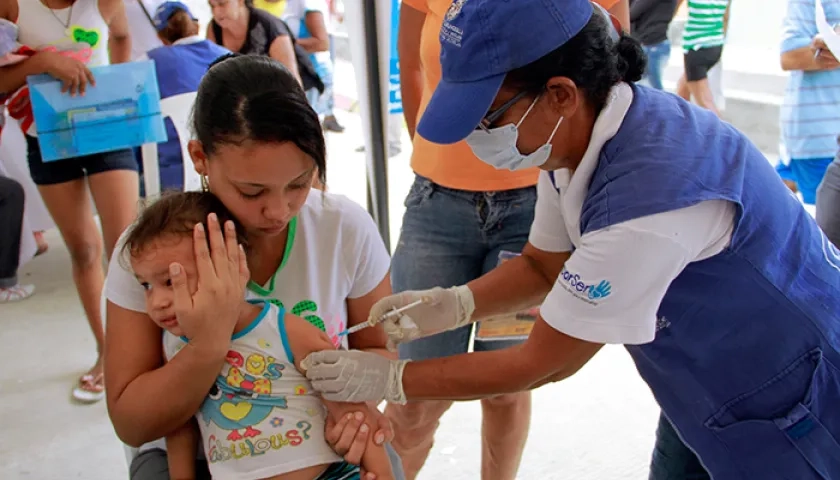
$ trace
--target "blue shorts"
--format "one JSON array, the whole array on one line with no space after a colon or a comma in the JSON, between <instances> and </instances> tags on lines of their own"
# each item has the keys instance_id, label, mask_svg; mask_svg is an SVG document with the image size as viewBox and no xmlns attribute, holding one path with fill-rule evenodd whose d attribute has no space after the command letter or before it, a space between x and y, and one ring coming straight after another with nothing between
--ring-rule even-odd
<instances>
[{"instance_id":1,"label":"blue shorts","mask_svg":"<svg viewBox=\"0 0 840 480\"><path fill-rule=\"evenodd\" d=\"M27 157L31 178L36 185L48 185L64 183L100 173L116 170L127 170L136 172L140 169L132 149L125 149L48 162L43 161L37 137L25 135L28 150Z\"/></svg>"},{"instance_id":2,"label":"blue shorts","mask_svg":"<svg viewBox=\"0 0 840 480\"><path fill-rule=\"evenodd\" d=\"M829 157L827 158L805 159L791 159L789 165L785 165L780 162L776 165L776 170L782 179L795 182L799 191L801 192L804 203L812 205L816 204L816 191L825 174L827 167L834 159Z\"/></svg>"},{"instance_id":3,"label":"blue shorts","mask_svg":"<svg viewBox=\"0 0 840 480\"><path fill-rule=\"evenodd\" d=\"M406 208L399 241L392 260L391 281L395 292L454 286L464 284L495 268L498 264L500 251L521 252L528 239L536 201L536 187L494 192L470 192L442 187L423 177L417 176L405 201ZM400 357L418 360L450 356L467 352L473 326L469 326L414 341L400 347ZM477 351L501 349L520 343L519 341L476 341L473 348Z\"/></svg>"}]
</instances>

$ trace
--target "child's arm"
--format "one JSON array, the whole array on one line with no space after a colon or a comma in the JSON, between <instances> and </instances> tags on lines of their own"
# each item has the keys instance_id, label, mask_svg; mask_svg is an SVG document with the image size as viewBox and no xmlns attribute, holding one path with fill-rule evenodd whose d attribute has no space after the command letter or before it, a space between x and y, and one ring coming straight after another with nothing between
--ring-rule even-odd
<instances>
[{"instance_id":1,"label":"child's arm","mask_svg":"<svg viewBox=\"0 0 840 480\"><path fill-rule=\"evenodd\" d=\"M312 352L335 349L329 338L325 333L298 316L287 314L284 320L290 348L294 357L295 366L299 371L305 372L299 363ZM377 480L388 480L394 478L388 454L383 446L377 446L373 441L373 435L369 435L366 448L362 458L362 466L364 470L375 475ZM372 407L362 403L340 403L324 401L330 416L337 421L345 415L357 412L368 413ZM379 428L371 419L371 415L366 415L366 424L372 433Z\"/></svg>"},{"instance_id":2,"label":"child's arm","mask_svg":"<svg viewBox=\"0 0 840 480\"><path fill-rule=\"evenodd\" d=\"M169 476L173 480L196 480L196 474L195 467L197 450L200 436L194 416L191 420L170 434L166 436L166 442Z\"/></svg>"}]
</instances>

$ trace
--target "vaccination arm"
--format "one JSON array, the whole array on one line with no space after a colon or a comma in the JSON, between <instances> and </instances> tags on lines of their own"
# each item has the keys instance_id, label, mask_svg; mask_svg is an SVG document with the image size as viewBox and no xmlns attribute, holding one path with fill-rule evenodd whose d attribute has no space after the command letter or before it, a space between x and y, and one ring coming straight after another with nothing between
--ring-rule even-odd
<instances>
[{"instance_id":1,"label":"vaccination arm","mask_svg":"<svg viewBox=\"0 0 840 480\"><path fill-rule=\"evenodd\" d=\"M293 315L285 314L284 322L296 368L301 372L305 372L300 361L313 352L331 350L335 348L327 335L323 332L303 319ZM364 470L375 475L377 480L394 479L389 458L384 446L374 444L373 436L369 436L362 458L361 464ZM366 413L363 428L372 431L378 428L369 409L377 408L363 403L342 403L323 401L330 415L336 421L345 416L355 415L356 411Z\"/></svg>"}]
</instances>

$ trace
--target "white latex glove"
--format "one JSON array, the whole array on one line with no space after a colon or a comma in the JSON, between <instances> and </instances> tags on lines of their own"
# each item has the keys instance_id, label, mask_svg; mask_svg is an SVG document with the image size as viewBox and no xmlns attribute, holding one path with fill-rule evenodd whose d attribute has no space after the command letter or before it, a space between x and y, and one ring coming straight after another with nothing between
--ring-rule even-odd
<instances>
[{"instance_id":1,"label":"white latex glove","mask_svg":"<svg viewBox=\"0 0 840 480\"><path fill-rule=\"evenodd\" d=\"M388 338L388 349L393 351L398 344L406 343L419 338L454 329L469 323L475 308L473 294L466 284L446 289L438 287L429 290L417 291L407 291L380 299L372 308L369 317L369 322L377 322L382 316L395 308L400 308L421 299L424 303L410 309L398 317L386 319L382 324Z\"/></svg>"},{"instance_id":2,"label":"white latex glove","mask_svg":"<svg viewBox=\"0 0 840 480\"><path fill-rule=\"evenodd\" d=\"M393 403L405 404L406 400L402 385L402 374L408 360L390 360L378 354L354 350L330 350L311 353L300 363L314 389L320 392L325 400L352 403L386 400Z\"/></svg>"}]
</instances>

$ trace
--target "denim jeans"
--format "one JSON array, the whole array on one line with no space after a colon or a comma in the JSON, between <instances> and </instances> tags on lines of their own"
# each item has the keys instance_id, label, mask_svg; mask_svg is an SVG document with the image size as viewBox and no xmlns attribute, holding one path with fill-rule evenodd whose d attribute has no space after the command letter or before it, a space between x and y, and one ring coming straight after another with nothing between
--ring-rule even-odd
<instances>
[{"instance_id":1,"label":"denim jeans","mask_svg":"<svg viewBox=\"0 0 840 480\"><path fill-rule=\"evenodd\" d=\"M671 46L670 41L666 40L660 43L642 47L648 59L647 66L643 76L642 82L653 88L663 90L662 79L662 74L664 69L668 62L671 51Z\"/></svg>"},{"instance_id":2,"label":"denim jeans","mask_svg":"<svg viewBox=\"0 0 840 480\"><path fill-rule=\"evenodd\" d=\"M536 187L494 192L471 192L443 187L418 175L405 201L406 209L399 241L393 257L391 278L394 291L427 289L439 286L444 288L464 284L495 268L499 260L499 252L503 250L519 253L527 241L534 214ZM469 325L458 329L418 340L400 347L400 356L417 360L450 356L467 351L473 326ZM505 348L519 342L514 341L475 341L475 351Z\"/></svg>"},{"instance_id":3,"label":"denim jeans","mask_svg":"<svg viewBox=\"0 0 840 480\"><path fill-rule=\"evenodd\" d=\"M697 456L682 441L669 421L664 414L660 414L656 435L656 441L650 467L649 480L711 480L710 476L700 462Z\"/></svg>"}]
</instances>

